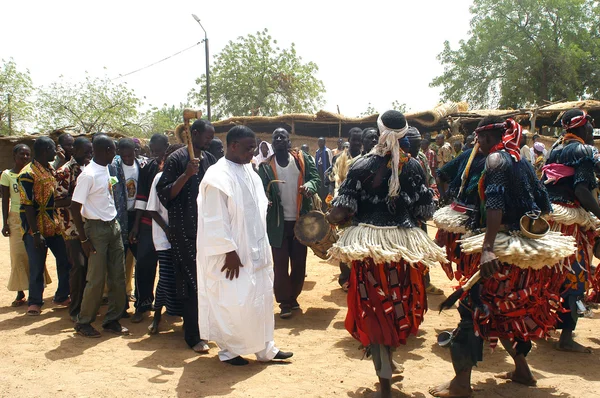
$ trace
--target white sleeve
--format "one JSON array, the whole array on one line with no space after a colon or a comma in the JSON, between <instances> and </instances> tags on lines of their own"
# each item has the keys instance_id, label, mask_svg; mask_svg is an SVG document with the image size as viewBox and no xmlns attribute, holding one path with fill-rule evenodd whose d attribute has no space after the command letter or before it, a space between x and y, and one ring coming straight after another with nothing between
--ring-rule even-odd
<instances>
[{"instance_id":1,"label":"white sleeve","mask_svg":"<svg viewBox=\"0 0 600 398\"><path fill-rule=\"evenodd\" d=\"M197 238L210 243L205 245L204 252L206 256L213 256L228 253L237 250L237 246L233 238L229 214L227 205L228 199L227 195L217 188L208 185L202 193L204 195L202 199L202 214L198 221L203 223L203 236Z\"/></svg>"},{"instance_id":2,"label":"white sleeve","mask_svg":"<svg viewBox=\"0 0 600 398\"><path fill-rule=\"evenodd\" d=\"M156 176L158 177L155 177L152 183L147 203L145 210L150 211L154 211L158 212L160 209L160 204L156 188L158 181L160 176ZM137 201L136 203L136 209L137 207Z\"/></svg>"},{"instance_id":3,"label":"white sleeve","mask_svg":"<svg viewBox=\"0 0 600 398\"><path fill-rule=\"evenodd\" d=\"M93 176L85 174L81 174L77 179L77 183L72 196L72 201L76 202L83 205L85 203L93 184Z\"/></svg>"}]
</instances>

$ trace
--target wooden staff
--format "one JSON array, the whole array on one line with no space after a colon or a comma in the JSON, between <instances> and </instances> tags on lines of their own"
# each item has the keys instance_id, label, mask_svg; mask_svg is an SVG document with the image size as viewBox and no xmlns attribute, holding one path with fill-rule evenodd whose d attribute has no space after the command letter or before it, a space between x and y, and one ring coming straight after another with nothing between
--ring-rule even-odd
<instances>
[{"instance_id":1,"label":"wooden staff","mask_svg":"<svg viewBox=\"0 0 600 398\"><path fill-rule=\"evenodd\" d=\"M200 119L202 115L201 111L190 109L184 109L183 113L184 125L184 132L183 136L189 153L190 159L194 159L195 157L193 144L190 129L189 123L190 119Z\"/></svg>"}]
</instances>

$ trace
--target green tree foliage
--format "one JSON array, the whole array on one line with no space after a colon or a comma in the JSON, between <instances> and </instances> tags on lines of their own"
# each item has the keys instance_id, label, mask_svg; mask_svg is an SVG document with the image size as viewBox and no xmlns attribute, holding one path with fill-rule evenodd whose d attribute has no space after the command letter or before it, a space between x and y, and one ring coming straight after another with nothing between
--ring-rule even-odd
<instances>
[{"instance_id":1,"label":"green tree foliage","mask_svg":"<svg viewBox=\"0 0 600 398\"><path fill-rule=\"evenodd\" d=\"M409 110L406 104L407 103L400 103L399 101L395 100L394 100L391 105L391 109L396 110L400 112L405 113Z\"/></svg>"},{"instance_id":2,"label":"green tree foliage","mask_svg":"<svg viewBox=\"0 0 600 398\"><path fill-rule=\"evenodd\" d=\"M0 134L11 134L15 132L22 132L24 129L24 124L31 120L32 109L32 104L30 98L33 91L33 86L29 71L30 70L20 71L12 58L7 61L3 59L0 68ZM11 128L9 128L9 117L11 121Z\"/></svg>"},{"instance_id":3,"label":"green tree foliage","mask_svg":"<svg viewBox=\"0 0 600 398\"><path fill-rule=\"evenodd\" d=\"M589 0L474 0L471 10L470 36L467 41L461 40L458 50L453 50L447 41L438 57L444 68L444 73L431 81L431 87L442 87L442 100L460 101L465 99L474 108L486 107L516 108L542 104L546 101L573 100L597 97L600 93L600 70L598 63L600 56L600 9L597 1Z\"/></svg>"},{"instance_id":4,"label":"green tree foliage","mask_svg":"<svg viewBox=\"0 0 600 398\"><path fill-rule=\"evenodd\" d=\"M323 83L315 77L319 67L313 62L304 63L297 53L293 43L290 48L282 49L277 46L277 41L272 38L266 30L238 38L236 42L230 41L220 53L216 55L210 69L211 109L215 120L230 116L264 115L268 116L283 113L305 112L314 114L323 104L322 95L325 91ZM196 82L198 87L190 92L188 97L191 102L200 106L206 106L206 76L202 75Z\"/></svg>"},{"instance_id":5,"label":"green tree foliage","mask_svg":"<svg viewBox=\"0 0 600 398\"><path fill-rule=\"evenodd\" d=\"M149 136L155 133L163 133L169 130L174 130L177 125L183 122L183 110L186 108L190 108L190 106L180 102L179 106L163 104L161 108L154 107L144 114L144 119L143 128L145 135Z\"/></svg>"},{"instance_id":6,"label":"green tree foliage","mask_svg":"<svg viewBox=\"0 0 600 398\"><path fill-rule=\"evenodd\" d=\"M396 100L394 100L391 105L390 109L396 110L405 113L409 110L408 109L407 105ZM365 117L380 113L372 106L371 102L369 102L366 110L360 113L358 117Z\"/></svg>"},{"instance_id":7,"label":"green tree foliage","mask_svg":"<svg viewBox=\"0 0 600 398\"><path fill-rule=\"evenodd\" d=\"M135 93L124 85L115 83L108 78L95 78L88 75L83 81L73 83L65 81L62 75L59 81L52 83L49 87L41 88L38 93L38 101L36 118L40 128L45 131L67 127L73 127L87 133L114 131L132 135L139 135L144 133L143 117L137 111L142 103Z\"/></svg>"}]
</instances>

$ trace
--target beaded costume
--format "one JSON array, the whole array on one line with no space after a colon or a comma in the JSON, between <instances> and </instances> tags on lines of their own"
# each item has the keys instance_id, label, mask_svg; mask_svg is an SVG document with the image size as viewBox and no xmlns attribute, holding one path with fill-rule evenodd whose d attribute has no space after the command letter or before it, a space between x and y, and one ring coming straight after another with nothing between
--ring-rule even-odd
<instances>
[{"instance_id":1,"label":"beaded costume","mask_svg":"<svg viewBox=\"0 0 600 398\"><path fill-rule=\"evenodd\" d=\"M597 292L599 288L598 272L593 277L591 266L593 255L593 247L597 234L596 230L600 225L600 221L590 213L582 208L575 195L575 187L579 184L583 184L591 191L598 187L594 171L594 148L575 140L570 140L558 145L551 152L544 168L542 180L546 185L554 211L548 218L553 230L559 231L566 235L575 237L577 244L577 252L562 262L566 269L562 295L564 299L564 307L571 310L561 316L562 323L558 327L567 327L574 330L577 319L576 301L583 297L589 288L593 288Z\"/></svg>"},{"instance_id":2,"label":"beaded costume","mask_svg":"<svg viewBox=\"0 0 600 398\"><path fill-rule=\"evenodd\" d=\"M425 175L418 161L405 155L399 179L401 189L398 195L392 198L388 197L388 183L391 176L390 155L382 156L370 154L355 161L331 206L348 208L354 214L351 227L345 229L337 243L331 248L329 253L335 261L349 262L352 266L348 296L348 312L345 323L347 330L366 347L373 344L395 347L405 343L408 336L416 333L427 309L427 304L423 278L426 267L444 259L444 251L435 245L420 228L420 223L432 216L434 210L433 193L426 185Z\"/></svg>"}]
</instances>

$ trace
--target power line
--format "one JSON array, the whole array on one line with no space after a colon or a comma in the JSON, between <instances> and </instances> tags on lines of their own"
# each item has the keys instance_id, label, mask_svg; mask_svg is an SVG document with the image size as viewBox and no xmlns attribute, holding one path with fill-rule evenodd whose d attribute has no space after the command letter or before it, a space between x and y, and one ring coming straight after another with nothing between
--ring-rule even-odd
<instances>
[{"instance_id":1,"label":"power line","mask_svg":"<svg viewBox=\"0 0 600 398\"><path fill-rule=\"evenodd\" d=\"M116 77L111 79L111 80L115 80L128 76L146 69L165 61L171 58L189 50L201 44L203 42L199 42L195 44L182 50L175 53L167 57L148 65L130 72L125 74L122 74Z\"/></svg>"}]
</instances>

